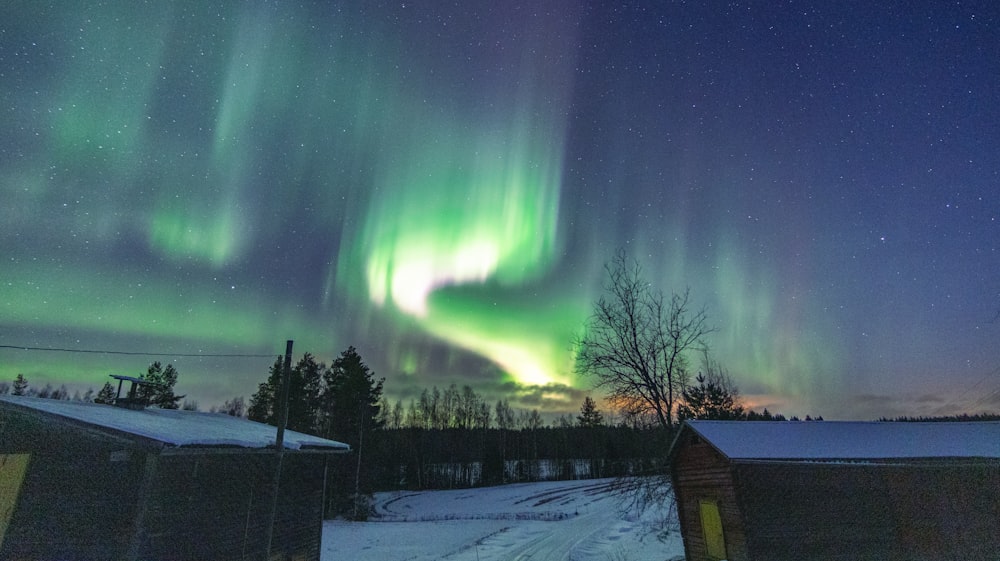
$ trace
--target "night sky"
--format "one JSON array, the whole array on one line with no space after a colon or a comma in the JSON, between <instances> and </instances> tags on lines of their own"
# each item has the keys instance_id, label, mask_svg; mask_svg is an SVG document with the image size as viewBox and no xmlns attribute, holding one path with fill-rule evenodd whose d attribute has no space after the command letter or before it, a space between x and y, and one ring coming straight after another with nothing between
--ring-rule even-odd
<instances>
[{"instance_id":1,"label":"night sky","mask_svg":"<svg viewBox=\"0 0 1000 561\"><path fill-rule=\"evenodd\" d=\"M384 383L389 399L407 402L425 388L469 384L482 396L548 412L577 412L592 383L573 374L572 344L601 291L604 265L619 247L640 262L648 279L666 292L686 290L717 329L708 342L752 406L790 414L854 419L1000 410L1000 6L993 1L837 2L354 2L14 1L0 7L0 345L141 353L163 356L0 349L0 380L23 373L35 387L49 383L100 389L109 374L140 374L153 359L173 363L181 374L176 390L206 408L236 395L249 397L290 338L297 358L308 351L327 363L352 344Z\"/></svg>"}]
</instances>

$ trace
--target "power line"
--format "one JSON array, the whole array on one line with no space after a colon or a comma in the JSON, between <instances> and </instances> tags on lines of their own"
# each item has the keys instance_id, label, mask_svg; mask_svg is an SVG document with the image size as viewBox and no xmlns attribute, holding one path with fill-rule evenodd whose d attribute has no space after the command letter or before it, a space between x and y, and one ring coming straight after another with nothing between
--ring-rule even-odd
<instances>
[{"instance_id":1,"label":"power line","mask_svg":"<svg viewBox=\"0 0 1000 561\"><path fill-rule=\"evenodd\" d=\"M967 395L975 390L988 379L1000 373L1000 365L992 370L983 375L978 381L956 397L949 400L934 411L939 413L952 406L957 405ZM992 398L997 392L991 394L987 394L971 404L974 407Z\"/></svg>"},{"instance_id":2,"label":"power line","mask_svg":"<svg viewBox=\"0 0 1000 561\"><path fill-rule=\"evenodd\" d=\"M55 352L120 355L139 356L191 357L220 358L272 358L279 355L275 354L251 354L229 353L176 353L154 352L141 352L106 350L77 349L42 347L35 347L19 345L6 345L0 344L0 348L28 351Z\"/></svg>"}]
</instances>

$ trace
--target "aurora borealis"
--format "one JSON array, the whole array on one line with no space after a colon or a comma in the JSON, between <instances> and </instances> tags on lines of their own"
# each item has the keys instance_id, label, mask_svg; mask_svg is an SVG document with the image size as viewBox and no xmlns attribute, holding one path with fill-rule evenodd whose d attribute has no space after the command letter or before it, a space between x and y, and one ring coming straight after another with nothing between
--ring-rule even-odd
<instances>
[{"instance_id":1,"label":"aurora borealis","mask_svg":"<svg viewBox=\"0 0 1000 561\"><path fill-rule=\"evenodd\" d=\"M0 12L0 346L164 353L154 356L0 349L0 378L99 388L111 373L139 374L153 360L173 362L180 372L179 390L206 407L254 391L286 340L328 362L351 344L385 383L388 397L408 401L426 387L469 384L486 398L551 412L576 412L591 383L574 375L571 342L600 293L604 264L620 246L641 263L648 278L667 292L687 289L717 329L708 342L752 405L791 414L860 419L1000 410L1000 27L1000 10L991 3L920 2L897 6L818 2L683 3L509 2L75 2L5 2Z\"/></svg>"}]
</instances>

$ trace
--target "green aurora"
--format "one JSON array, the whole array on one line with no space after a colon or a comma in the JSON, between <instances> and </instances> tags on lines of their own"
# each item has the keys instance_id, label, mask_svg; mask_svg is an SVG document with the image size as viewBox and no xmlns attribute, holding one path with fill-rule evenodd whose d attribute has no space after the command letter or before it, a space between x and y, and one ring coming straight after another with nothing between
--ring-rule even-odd
<instances>
[{"instance_id":1,"label":"green aurora","mask_svg":"<svg viewBox=\"0 0 1000 561\"><path fill-rule=\"evenodd\" d=\"M872 305L856 280L889 259L877 243L855 251L874 227L842 227L861 213L839 191L831 150L777 135L766 94L719 93L686 67L705 54L680 34L615 35L591 9L556 1L546 13L474 2L466 9L358 3L161 2L141 8L126 0L96 5L57 1L0 7L0 94L6 126L0 136L0 208L3 274L0 290L0 345L150 352L153 356L0 350L0 380L24 373L32 383L99 388L111 373L138 374L153 360L177 362L183 391L206 406L253 392L286 340L326 361L353 344L385 382L389 397L410 400L426 387L468 383L491 399L510 397L516 406L574 412L591 383L574 375L571 343L601 292L603 265L620 246L641 262L647 277L665 292L689 290L717 330L708 343L754 405L830 416L833 402L849 417L852 392L881 394L894 386L880 375L891 362L882 349L905 355L921 342L895 343L889 323L855 328ZM937 365L902 359L918 386L927 383ZM940 361L973 355L978 373L989 360L962 345ZM900 322L925 315L905 305ZM954 280L947 275L931 283L946 291ZM701 112L705 104L719 112L714 121ZM893 262L898 269L917 269L907 259Z\"/></svg>"}]
</instances>

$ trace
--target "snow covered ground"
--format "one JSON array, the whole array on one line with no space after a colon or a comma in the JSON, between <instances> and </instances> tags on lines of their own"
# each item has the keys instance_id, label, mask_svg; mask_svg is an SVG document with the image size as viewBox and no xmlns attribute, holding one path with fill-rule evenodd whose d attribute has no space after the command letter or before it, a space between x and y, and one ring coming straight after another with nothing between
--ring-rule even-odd
<instances>
[{"instance_id":1,"label":"snow covered ground","mask_svg":"<svg viewBox=\"0 0 1000 561\"><path fill-rule=\"evenodd\" d=\"M324 524L322 548L323 561L347 559L358 561L429 561L433 560L474 561L525 560L620 561L641 560L670 561L683 559L683 545L677 531L662 536L654 526L654 521L664 516L662 511L648 511L639 516L634 512L622 512L623 505L612 488L612 479L595 480L530 483L485 488L441 491L380 493L375 496L379 520L364 523L329 521Z\"/></svg>"}]
</instances>

